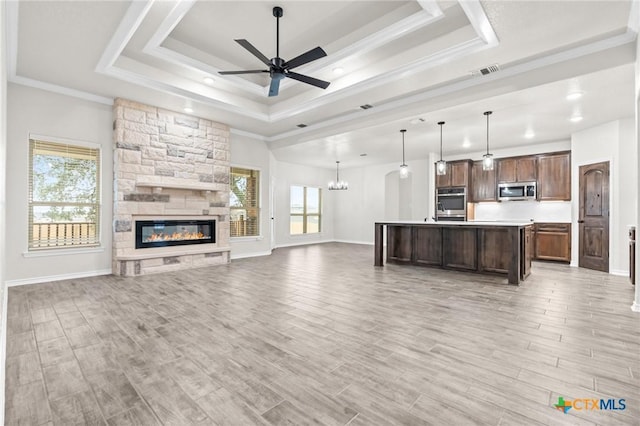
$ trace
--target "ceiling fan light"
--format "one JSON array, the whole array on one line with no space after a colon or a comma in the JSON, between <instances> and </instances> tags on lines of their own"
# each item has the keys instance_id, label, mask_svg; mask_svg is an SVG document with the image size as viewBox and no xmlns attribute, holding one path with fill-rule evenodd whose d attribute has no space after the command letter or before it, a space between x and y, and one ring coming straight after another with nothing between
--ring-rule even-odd
<instances>
[{"instance_id":1,"label":"ceiling fan light","mask_svg":"<svg viewBox=\"0 0 640 426\"><path fill-rule=\"evenodd\" d=\"M438 162L437 160L436 167L437 175L446 175L446 161L444 160L439 160Z\"/></svg>"}]
</instances>

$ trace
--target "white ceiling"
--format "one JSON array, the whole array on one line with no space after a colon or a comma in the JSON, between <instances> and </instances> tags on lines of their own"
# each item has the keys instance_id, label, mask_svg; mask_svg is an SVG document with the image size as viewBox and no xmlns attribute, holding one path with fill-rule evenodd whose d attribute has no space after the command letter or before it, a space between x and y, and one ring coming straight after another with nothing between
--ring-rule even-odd
<instances>
[{"instance_id":1,"label":"white ceiling","mask_svg":"<svg viewBox=\"0 0 640 426\"><path fill-rule=\"evenodd\" d=\"M486 143L486 122L482 112L491 109L491 147L498 149L568 139L573 132L633 114L635 42L640 18L638 2L629 0L581 1L440 1L430 0L408 1L163 1L141 0L76 2L58 1L7 1L8 74L9 80L106 103L119 96L176 110L191 106L193 114L229 124L237 135L249 134L267 141L278 160L330 168L338 158L345 167L400 161L400 128L406 128L406 160L421 158L439 150L439 121L444 121L444 156L482 151ZM275 56L276 21L270 9L277 4L285 10L280 22L280 54L285 60L320 45L329 55L295 70L332 83L326 91L289 79L284 80L278 97L267 96L268 75L220 76L217 70L264 69L263 64L233 40L241 37L248 40L268 57ZM482 76L472 72L497 63L501 71ZM569 102L565 96L572 91L583 91L583 98ZM579 112L584 119L576 124L568 119ZM366 111L358 107L364 104L374 105ZM343 74L334 74L336 66L344 69ZM211 84L204 83L205 76L215 79Z\"/></svg>"}]
</instances>

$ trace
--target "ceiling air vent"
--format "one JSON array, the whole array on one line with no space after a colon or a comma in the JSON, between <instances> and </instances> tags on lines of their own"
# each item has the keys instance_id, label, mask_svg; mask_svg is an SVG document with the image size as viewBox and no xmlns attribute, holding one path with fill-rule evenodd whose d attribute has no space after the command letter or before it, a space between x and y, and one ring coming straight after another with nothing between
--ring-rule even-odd
<instances>
[{"instance_id":1,"label":"ceiling air vent","mask_svg":"<svg viewBox=\"0 0 640 426\"><path fill-rule=\"evenodd\" d=\"M499 71L500 71L500 68L498 64L494 64L478 70L475 70L470 73L473 75L485 75Z\"/></svg>"},{"instance_id":2,"label":"ceiling air vent","mask_svg":"<svg viewBox=\"0 0 640 426\"><path fill-rule=\"evenodd\" d=\"M373 106L369 104L365 104L360 106L361 109L366 110L372 108Z\"/></svg>"},{"instance_id":3,"label":"ceiling air vent","mask_svg":"<svg viewBox=\"0 0 640 426\"><path fill-rule=\"evenodd\" d=\"M297 127L302 128L304 128L308 126L305 124L301 124L303 123L299 124L298 123Z\"/></svg>"}]
</instances>

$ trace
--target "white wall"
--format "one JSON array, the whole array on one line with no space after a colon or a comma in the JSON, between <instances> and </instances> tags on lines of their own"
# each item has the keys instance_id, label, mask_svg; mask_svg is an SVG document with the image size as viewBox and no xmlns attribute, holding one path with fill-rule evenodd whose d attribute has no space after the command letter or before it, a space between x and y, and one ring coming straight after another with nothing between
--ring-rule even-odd
<instances>
[{"instance_id":1,"label":"white wall","mask_svg":"<svg viewBox=\"0 0 640 426\"><path fill-rule=\"evenodd\" d=\"M635 222L637 215L637 202L636 195L638 191L637 172L637 141L633 130L635 125L633 117L608 123L576 133L572 135L572 216L577 219L579 214L579 166L606 161L610 161L610 221L609 268L611 273L624 275L628 273L629 264L628 257L628 231L627 226ZM579 243L578 223L574 222L572 229L572 266L578 266Z\"/></svg>"},{"instance_id":2,"label":"white wall","mask_svg":"<svg viewBox=\"0 0 640 426\"><path fill-rule=\"evenodd\" d=\"M6 200L7 204L6 220L8 224L5 240L10 242L6 248L6 278L9 285L60 279L77 276L86 276L111 273L112 207L113 180L112 125L112 107L14 84L9 84L7 104L8 135L7 140L7 171L11 184L7 188ZM26 257L28 234L28 150L30 133L58 138L96 143L102 145L102 199L101 250L77 251L72 254L60 254L53 256Z\"/></svg>"},{"instance_id":3,"label":"white wall","mask_svg":"<svg viewBox=\"0 0 640 426\"><path fill-rule=\"evenodd\" d=\"M636 37L636 44L635 78L635 128L634 130L636 138L636 160L635 167L637 170L640 166L640 150L638 146L640 142L640 37ZM636 192L637 196L636 201L636 214L634 223L636 226L636 259L635 257L636 272L635 299L631 309L640 313L640 272L638 272L640 268L640 251L637 237L640 230L638 227L640 224L640 185L639 185Z\"/></svg>"},{"instance_id":4,"label":"white wall","mask_svg":"<svg viewBox=\"0 0 640 426\"><path fill-rule=\"evenodd\" d=\"M328 182L335 178L335 170L310 167L275 161L275 167L272 171L272 181L274 190L275 246L280 247L330 241L334 241L334 205L342 202L352 190L342 191L328 191L327 186ZM320 234L291 235L289 222L290 204L290 189L291 185L317 187L322 188L322 209L321 230ZM348 180L348 176L342 176L342 178Z\"/></svg>"},{"instance_id":5,"label":"white wall","mask_svg":"<svg viewBox=\"0 0 640 426\"><path fill-rule=\"evenodd\" d=\"M384 220L397 220L402 212L402 219L413 220L422 220L433 215L432 191L430 194L430 177L433 173L432 162L428 159L410 161L409 165L411 170L410 193L404 189L400 198L400 179L397 178L398 164L393 163L341 170L341 177L349 183L349 190L339 194L335 201L335 237L337 241L372 244L374 240L374 222ZM403 206L389 205L393 203L399 204L402 198ZM389 189L386 185L395 185ZM410 202L410 210L406 207Z\"/></svg>"},{"instance_id":6,"label":"white wall","mask_svg":"<svg viewBox=\"0 0 640 426\"><path fill-rule=\"evenodd\" d=\"M6 229L5 225L6 207L6 144L7 140L6 123L7 98L6 53L7 51L6 46L5 31L0 31L0 424L4 424L5 391L5 369L6 347L6 302L7 298L5 278L6 258ZM2 2L0 5L0 23L5 23L6 2ZM1 24L0 27L4 28Z\"/></svg>"},{"instance_id":7,"label":"white wall","mask_svg":"<svg viewBox=\"0 0 640 426\"><path fill-rule=\"evenodd\" d=\"M270 198L270 185L271 177L270 152L265 142L231 132L231 167L242 167L260 170L260 237L231 238L231 259L270 254L271 250L270 243L271 239L270 218L271 209Z\"/></svg>"}]
</instances>

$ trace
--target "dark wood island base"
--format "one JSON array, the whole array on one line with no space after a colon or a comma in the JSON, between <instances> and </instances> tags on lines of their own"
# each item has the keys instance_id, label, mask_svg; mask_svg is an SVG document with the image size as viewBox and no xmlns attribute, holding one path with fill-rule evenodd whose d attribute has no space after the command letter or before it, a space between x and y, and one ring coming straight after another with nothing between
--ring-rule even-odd
<instances>
[{"instance_id":1,"label":"dark wood island base","mask_svg":"<svg viewBox=\"0 0 640 426\"><path fill-rule=\"evenodd\" d=\"M387 263L408 264L479 273L507 274L508 283L517 285L529 275L531 267L532 251L532 224L528 222L522 223L480 222L409 222L391 221L375 223L374 266L384 266L384 228L387 227Z\"/></svg>"}]
</instances>

